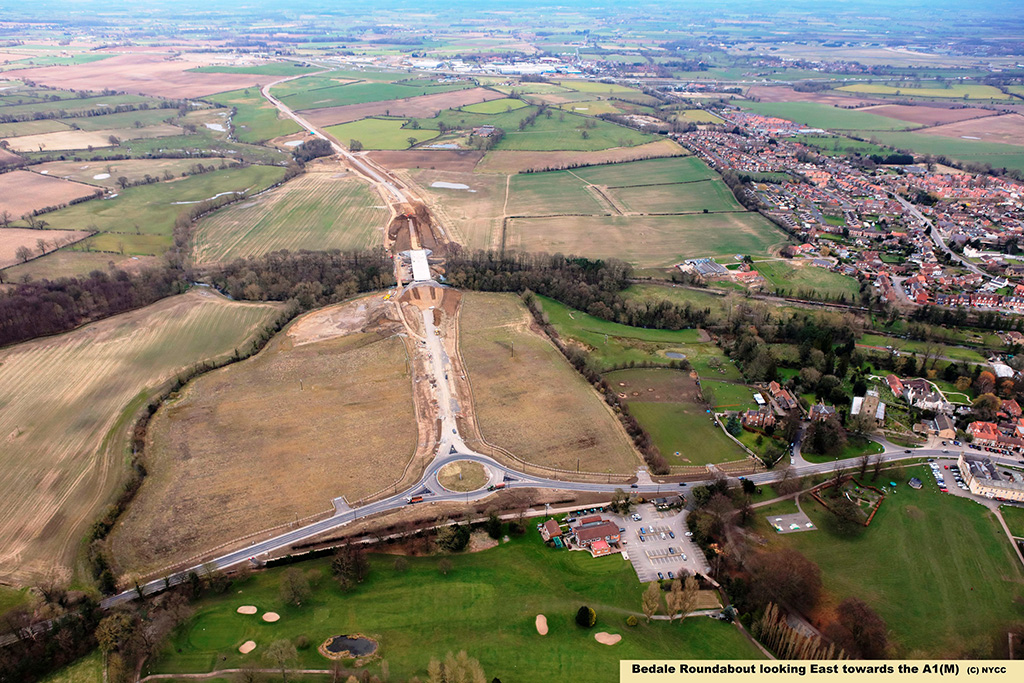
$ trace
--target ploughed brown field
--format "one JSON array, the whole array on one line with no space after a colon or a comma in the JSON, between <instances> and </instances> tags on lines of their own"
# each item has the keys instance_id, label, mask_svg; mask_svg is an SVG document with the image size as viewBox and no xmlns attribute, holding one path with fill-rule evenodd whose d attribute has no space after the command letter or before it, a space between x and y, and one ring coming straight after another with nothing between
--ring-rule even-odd
<instances>
[{"instance_id":1,"label":"ploughed brown field","mask_svg":"<svg viewBox=\"0 0 1024 683\"><path fill-rule=\"evenodd\" d=\"M827 92L800 92L787 87L773 86L752 86L747 92L748 97L764 102L812 102L843 107L859 106L865 104L885 104L881 100L863 96L845 96Z\"/></svg>"},{"instance_id":2,"label":"ploughed brown field","mask_svg":"<svg viewBox=\"0 0 1024 683\"><path fill-rule=\"evenodd\" d=\"M484 155L484 152L467 150L418 150L386 151L382 150L366 153L372 160L389 168L420 169L432 169L457 172L472 172Z\"/></svg>"},{"instance_id":3,"label":"ploughed brown field","mask_svg":"<svg viewBox=\"0 0 1024 683\"><path fill-rule=\"evenodd\" d=\"M934 126L985 117L992 117L999 112L971 107L928 106L892 105L887 104L862 108L861 111L927 126Z\"/></svg>"},{"instance_id":4,"label":"ploughed brown field","mask_svg":"<svg viewBox=\"0 0 1024 683\"><path fill-rule=\"evenodd\" d=\"M29 249L32 257L41 256L39 240L43 240L45 252L49 253L58 247L83 239L92 233L85 231L45 230L22 228L0 228L0 269L25 261L17 255L18 249L23 246Z\"/></svg>"},{"instance_id":5,"label":"ploughed brown field","mask_svg":"<svg viewBox=\"0 0 1024 683\"><path fill-rule=\"evenodd\" d=\"M505 97L503 94L483 88L472 88L463 90L425 95L408 98L324 108L304 111L302 116L316 126L334 125L358 120L371 116L384 114L422 118L431 117L444 110Z\"/></svg>"},{"instance_id":6,"label":"ploughed brown field","mask_svg":"<svg viewBox=\"0 0 1024 683\"><path fill-rule=\"evenodd\" d=\"M18 170L0 175L0 212L8 211L12 219L19 219L25 214L35 210L66 203L77 198L89 196L97 192L97 188L25 170Z\"/></svg>"},{"instance_id":7,"label":"ploughed brown field","mask_svg":"<svg viewBox=\"0 0 1024 683\"><path fill-rule=\"evenodd\" d=\"M1004 115L952 123L927 129L926 134L961 139L977 139L982 141L1020 146L1024 145L1024 116L1017 114L1006 114Z\"/></svg>"},{"instance_id":8,"label":"ploughed brown field","mask_svg":"<svg viewBox=\"0 0 1024 683\"><path fill-rule=\"evenodd\" d=\"M224 545L247 545L238 538L333 511L332 498L343 496L352 503L399 480L417 445L417 427L413 411L412 382L406 370L407 354L398 322L386 317L392 310L379 294L315 311L295 321L257 356L202 376L188 385L179 399L164 405L152 420L147 457L148 476L135 501L112 534L111 545L119 570L151 573Z\"/></svg>"},{"instance_id":9,"label":"ploughed brown field","mask_svg":"<svg viewBox=\"0 0 1024 683\"><path fill-rule=\"evenodd\" d=\"M26 78L47 86L67 89L101 91L107 89L121 92L170 98L184 98L197 97L254 86L269 81L266 75L235 73L211 73L187 72L201 63L172 58L168 55L154 52L150 54L124 54L95 62L75 65L33 68L19 72Z\"/></svg>"}]
</instances>

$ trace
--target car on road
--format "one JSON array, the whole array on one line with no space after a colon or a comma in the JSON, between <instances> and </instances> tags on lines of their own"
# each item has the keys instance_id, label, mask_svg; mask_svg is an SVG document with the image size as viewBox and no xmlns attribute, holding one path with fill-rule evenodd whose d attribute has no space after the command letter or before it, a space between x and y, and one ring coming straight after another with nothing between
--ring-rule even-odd
<instances>
[{"instance_id":1,"label":"car on road","mask_svg":"<svg viewBox=\"0 0 1024 683\"><path fill-rule=\"evenodd\" d=\"M912 452L911 449L905 449L904 452L906 453L910 453Z\"/></svg>"},{"instance_id":2,"label":"car on road","mask_svg":"<svg viewBox=\"0 0 1024 683\"><path fill-rule=\"evenodd\" d=\"M634 484L636 483L630 485L631 488L639 488L638 484Z\"/></svg>"}]
</instances>

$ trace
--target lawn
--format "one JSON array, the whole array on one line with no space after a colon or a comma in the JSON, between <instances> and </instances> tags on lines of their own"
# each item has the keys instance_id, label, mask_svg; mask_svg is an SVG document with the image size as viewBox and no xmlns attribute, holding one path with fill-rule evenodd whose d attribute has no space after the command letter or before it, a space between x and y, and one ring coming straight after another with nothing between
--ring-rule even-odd
<instances>
[{"instance_id":1,"label":"lawn","mask_svg":"<svg viewBox=\"0 0 1024 683\"><path fill-rule=\"evenodd\" d=\"M126 253L158 254L171 243L171 235L176 216L188 206L224 193L237 192L258 192L279 181L284 176L285 168L273 166L251 166L216 171L169 182L163 182L128 188L119 192L115 197L81 203L48 214L47 219L51 227L61 229L94 229L105 233L89 239L85 244L96 249L118 252L117 243L124 242Z\"/></svg>"},{"instance_id":2,"label":"lawn","mask_svg":"<svg viewBox=\"0 0 1024 683\"><path fill-rule=\"evenodd\" d=\"M779 117L806 125L829 130L850 130L895 131L912 129L920 126L912 123L857 110L840 108L813 102L744 102L742 106L760 114Z\"/></svg>"},{"instance_id":3,"label":"lawn","mask_svg":"<svg viewBox=\"0 0 1024 683\"><path fill-rule=\"evenodd\" d=\"M1024 508L1012 505L1004 505L1000 506L1000 511L1007 526L1012 534L1016 537L1024 538Z\"/></svg>"},{"instance_id":4,"label":"lawn","mask_svg":"<svg viewBox=\"0 0 1024 683\"><path fill-rule=\"evenodd\" d=\"M479 293L464 293L460 316L460 345L473 395L480 432L487 442L507 449L525 461L551 467L589 472L634 472L640 462L623 428L598 394L572 367L549 341L531 328L529 315L517 296Z\"/></svg>"},{"instance_id":5,"label":"lawn","mask_svg":"<svg viewBox=\"0 0 1024 683\"><path fill-rule=\"evenodd\" d=\"M391 215L380 204L380 197L365 181L353 176L337 178L335 171L315 172L310 171L252 200L233 204L201 220L194 232L193 257L196 263L223 262L234 258L256 256L282 249L292 250L363 249L381 246L382 232Z\"/></svg>"},{"instance_id":6,"label":"lawn","mask_svg":"<svg viewBox=\"0 0 1024 683\"><path fill-rule=\"evenodd\" d=\"M201 287L184 294L167 298L145 308L104 319L68 333L15 345L0 352L0 384L19 400L8 404L0 416L0 432L8 436L0 487L8 494L0 501L0 577L6 580L38 579L68 562L89 524L123 477L124 453L131 416L144 406L154 388L182 369L241 347L253 334L277 314L277 305L231 302Z\"/></svg>"},{"instance_id":7,"label":"lawn","mask_svg":"<svg viewBox=\"0 0 1024 683\"><path fill-rule=\"evenodd\" d=\"M941 98L968 100L1004 100L1012 98L994 86L988 85L949 83L947 87L917 87L909 83L902 83L895 85L862 83L842 86L835 89L841 91L885 95L900 95L906 97Z\"/></svg>"},{"instance_id":8,"label":"lawn","mask_svg":"<svg viewBox=\"0 0 1024 683\"><path fill-rule=\"evenodd\" d=\"M766 280L768 289L788 295L812 292L820 297L834 299L843 296L852 301L860 292L860 283L855 279L806 262L802 263L778 261L755 262L754 267Z\"/></svg>"},{"instance_id":9,"label":"lawn","mask_svg":"<svg viewBox=\"0 0 1024 683\"><path fill-rule=\"evenodd\" d=\"M528 104L519 99L503 98L499 99L463 106L461 110L473 113L484 114L495 114L525 108Z\"/></svg>"},{"instance_id":10,"label":"lawn","mask_svg":"<svg viewBox=\"0 0 1024 683\"><path fill-rule=\"evenodd\" d=\"M799 142L826 152L831 152L837 155L857 153L863 155L869 155L876 154L884 156L891 154L892 150L870 142L858 140L842 136L826 135L805 135L791 136L790 141Z\"/></svg>"},{"instance_id":11,"label":"lawn","mask_svg":"<svg viewBox=\"0 0 1024 683\"><path fill-rule=\"evenodd\" d=\"M667 216L571 216L552 218L518 218L510 220L504 244L506 248L527 252L539 251L587 256L591 258L619 258L639 267L668 267L688 259L704 257L729 258L738 253L765 257L787 242L785 235L758 213L741 213L696 214Z\"/></svg>"},{"instance_id":12,"label":"lawn","mask_svg":"<svg viewBox=\"0 0 1024 683\"><path fill-rule=\"evenodd\" d=\"M883 447L876 442L857 435L850 434L843 449L837 455L819 455L813 454L806 450L801 450L802 457L810 463L823 463L856 458L866 454L872 455L884 452ZM807 399L813 402L813 395Z\"/></svg>"},{"instance_id":13,"label":"lawn","mask_svg":"<svg viewBox=\"0 0 1024 683\"><path fill-rule=\"evenodd\" d=\"M837 538L826 531L772 536L774 544L795 548L819 565L827 596L824 610L851 595L869 603L885 620L900 649L896 656L918 659L957 656L966 643L980 637L1005 645L1007 624L1021 617L1013 603L1024 577L1021 566L993 514L971 500L939 493L925 467L914 467L899 471L885 471L881 480L898 482L897 493L884 500L869 528L854 539ZM824 510L809 501L802 506L819 529L827 528ZM926 483L918 492L903 484L913 475Z\"/></svg>"},{"instance_id":14,"label":"lawn","mask_svg":"<svg viewBox=\"0 0 1024 683\"><path fill-rule=\"evenodd\" d=\"M702 109L692 109L690 110L683 110L676 113L676 121L699 123L711 123L718 124L724 120L713 113Z\"/></svg>"},{"instance_id":15,"label":"lawn","mask_svg":"<svg viewBox=\"0 0 1024 683\"><path fill-rule=\"evenodd\" d=\"M755 659L760 655L735 626L705 618L689 618L682 625L656 621L630 629L624 625L626 614L640 612L642 588L630 563L617 556L592 559L588 554L548 549L531 527L526 536L478 553L451 556L452 569L446 576L438 572L439 557L409 557L406 571L394 570L394 556L371 555L368 579L349 592L342 592L329 576L329 560L315 560L297 567L316 576L317 586L312 598L299 608L283 604L278 596L279 568L258 574L226 595L206 598L199 605L196 615L177 633L161 655L150 660L142 675L155 672L199 672L234 667L249 661L261 663L260 653L275 639L306 636L314 646L299 652L299 667L330 668L315 647L332 635L360 632L379 640L381 659L388 661L391 677L424 677L428 660L462 650L479 660L488 678L498 677L506 683L558 680L618 681L620 659L684 658ZM234 610L243 603L278 612L282 618L275 624L265 624L256 616L239 615ZM574 624L573 618L580 604L587 604L597 611L597 626L585 631ZM612 647L596 643L592 633L602 630L623 635L623 641ZM535 615L546 614L550 632L543 637L536 634ZM257 650L249 657L238 654L237 647L248 638L257 642ZM380 663L372 663L369 671L379 673Z\"/></svg>"},{"instance_id":16,"label":"lawn","mask_svg":"<svg viewBox=\"0 0 1024 683\"><path fill-rule=\"evenodd\" d=\"M366 118L358 121L326 127L325 132L333 136L344 145L349 145L351 140L359 140L365 149L396 150L405 150L413 145L435 138L440 134L438 130L425 127L415 129L403 127L407 124L408 119L376 118Z\"/></svg>"}]
</instances>

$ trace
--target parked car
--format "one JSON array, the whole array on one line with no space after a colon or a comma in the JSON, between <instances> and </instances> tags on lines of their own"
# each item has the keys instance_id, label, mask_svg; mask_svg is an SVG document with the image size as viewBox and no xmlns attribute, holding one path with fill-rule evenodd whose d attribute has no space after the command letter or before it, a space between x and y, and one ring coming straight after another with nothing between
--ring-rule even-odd
<instances>
[{"instance_id":1,"label":"parked car","mask_svg":"<svg viewBox=\"0 0 1024 683\"><path fill-rule=\"evenodd\" d=\"M674 539L675 537L674 532L670 531L669 530L669 534L670 538Z\"/></svg>"},{"instance_id":2,"label":"parked car","mask_svg":"<svg viewBox=\"0 0 1024 683\"><path fill-rule=\"evenodd\" d=\"M664 578L662 572L658 572L658 576L659 580L663 580Z\"/></svg>"},{"instance_id":3,"label":"parked car","mask_svg":"<svg viewBox=\"0 0 1024 683\"><path fill-rule=\"evenodd\" d=\"M668 571L668 578L670 579L674 579L675 577L673 572L672 571Z\"/></svg>"}]
</instances>

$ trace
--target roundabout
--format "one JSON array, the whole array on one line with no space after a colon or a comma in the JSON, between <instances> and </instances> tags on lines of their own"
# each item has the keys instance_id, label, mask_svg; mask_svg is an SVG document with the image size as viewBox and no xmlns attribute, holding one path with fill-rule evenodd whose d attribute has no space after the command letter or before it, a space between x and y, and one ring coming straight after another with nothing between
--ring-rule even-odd
<instances>
[{"instance_id":1,"label":"roundabout","mask_svg":"<svg viewBox=\"0 0 1024 683\"><path fill-rule=\"evenodd\" d=\"M478 490L488 485L492 476L486 467L481 463L469 460L459 460L445 464L437 471L437 481L445 490L464 493Z\"/></svg>"}]
</instances>

